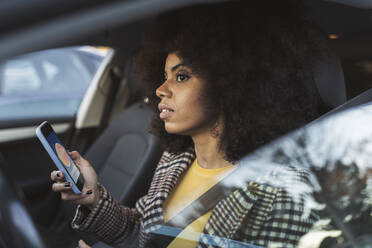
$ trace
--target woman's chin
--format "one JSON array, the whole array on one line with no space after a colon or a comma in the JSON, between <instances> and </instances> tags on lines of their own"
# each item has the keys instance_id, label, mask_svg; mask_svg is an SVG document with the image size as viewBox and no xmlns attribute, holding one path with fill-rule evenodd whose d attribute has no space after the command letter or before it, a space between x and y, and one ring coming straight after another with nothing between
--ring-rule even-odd
<instances>
[{"instance_id":1,"label":"woman's chin","mask_svg":"<svg viewBox=\"0 0 372 248\"><path fill-rule=\"evenodd\" d=\"M165 129L168 134L184 135L186 134L184 134L185 130L181 128L177 125L169 123L165 123Z\"/></svg>"},{"instance_id":2,"label":"woman's chin","mask_svg":"<svg viewBox=\"0 0 372 248\"><path fill-rule=\"evenodd\" d=\"M174 127L171 126L173 125L169 125L165 124L165 129L168 134L178 134L178 129Z\"/></svg>"}]
</instances>

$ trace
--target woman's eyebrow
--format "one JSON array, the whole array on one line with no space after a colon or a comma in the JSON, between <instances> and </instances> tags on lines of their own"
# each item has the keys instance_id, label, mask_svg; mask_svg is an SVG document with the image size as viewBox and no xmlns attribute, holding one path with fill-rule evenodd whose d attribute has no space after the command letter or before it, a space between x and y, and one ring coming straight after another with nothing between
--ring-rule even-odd
<instances>
[{"instance_id":1,"label":"woman's eyebrow","mask_svg":"<svg viewBox=\"0 0 372 248\"><path fill-rule=\"evenodd\" d=\"M178 64L172 67L171 70L172 72L176 71L179 67L185 66L185 65L181 63L182 64ZM168 72L164 71L164 74L167 75L167 73Z\"/></svg>"},{"instance_id":2,"label":"woman's eyebrow","mask_svg":"<svg viewBox=\"0 0 372 248\"><path fill-rule=\"evenodd\" d=\"M173 72L179 68L180 67L185 65L183 64L177 64L179 65L175 65L175 66L171 68L172 73Z\"/></svg>"}]
</instances>

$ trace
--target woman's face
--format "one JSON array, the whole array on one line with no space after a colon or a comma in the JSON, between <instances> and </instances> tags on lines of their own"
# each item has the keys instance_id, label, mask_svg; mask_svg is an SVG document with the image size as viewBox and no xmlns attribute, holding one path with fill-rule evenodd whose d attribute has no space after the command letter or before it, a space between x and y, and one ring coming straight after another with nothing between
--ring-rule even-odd
<instances>
[{"instance_id":1,"label":"woman's face","mask_svg":"<svg viewBox=\"0 0 372 248\"><path fill-rule=\"evenodd\" d=\"M173 53L172 53L167 56L165 66L164 77L165 75L165 82L157 88L156 95L162 100L159 104L160 118L164 121L166 132L173 134L187 135L192 136L207 131L211 128L212 124L210 120L209 121L203 107L203 91L205 87L205 82L200 78L195 75L193 75L191 69L184 65L179 57Z\"/></svg>"}]
</instances>

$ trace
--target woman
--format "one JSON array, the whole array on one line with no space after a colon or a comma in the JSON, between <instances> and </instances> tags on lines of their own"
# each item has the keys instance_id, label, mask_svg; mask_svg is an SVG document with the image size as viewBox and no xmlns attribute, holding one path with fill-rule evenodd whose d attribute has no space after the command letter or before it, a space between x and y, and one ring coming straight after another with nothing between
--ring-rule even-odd
<instances>
[{"instance_id":1,"label":"woman","mask_svg":"<svg viewBox=\"0 0 372 248\"><path fill-rule=\"evenodd\" d=\"M52 171L53 190L61 193L61 198L79 205L72 226L79 231L94 233L99 239L111 244L133 245L133 247L157 247L152 233L228 174L235 170L239 160L254 149L283 134L316 118L320 113L321 104L312 77L312 65L321 54L321 41L313 40L310 25L300 18L299 9L292 3L269 1L253 5L251 1L196 6L173 12L160 18L145 40L144 47L135 59L135 75L151 92L150 102L154 107L155 114L151 131L161 139L166 149L157 167L148 194L139 199L134 209L119 205L105 188L97 183L97 176L90 164L75 151L70 154L79 167L85 179L84 193L80 196L74 194L60 171ZM314 221L313 217L303 218L301 214L303 207L300 202L294 202L285 190L248 182L247 186L236 191L190 225L167 247L205 247L205 241L222 247L226 246L226 238L263 246L294 247L301 236L308 231ZM181 238L189 230L194 231L193 241L186 241ZM299 181L305 173L298 172ZM87 247L82 240L79 247Z\"/></svg>"}]
</instances>

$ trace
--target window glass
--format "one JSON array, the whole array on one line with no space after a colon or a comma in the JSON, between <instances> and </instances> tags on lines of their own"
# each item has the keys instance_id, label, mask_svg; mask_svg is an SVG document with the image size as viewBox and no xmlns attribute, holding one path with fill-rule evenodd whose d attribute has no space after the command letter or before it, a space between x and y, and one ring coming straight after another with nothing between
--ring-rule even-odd
<instances>
[{"instance_id":1,"label":"window glass","mask_svg":"<svg viewBox=\"0 0 372 248\"><path fill-rule=\"evenodd\" d=\"M36 52L11 59L2 63L0 70L0 120L7 120L17 118L36 118L65 116L73 116L76 112L84 95L96 72L108 52L107 49L99 49L92 47L70 47L66 48L54 49Z\"/></svg>"},{"instance_id":2,"label":"window glass","mask_svg":"<svg viewBox=\"0 0 372 248\"><path fill-rule=\"evenodd\" d=\"M372 105L368 104L344 111L310 124L279 139L259 149L238 162L238 168L220 182L222 189L218 193L228 195L216 207L216 215L210 219L213 224L208 227L210 233L201 233L199 241L208 245L218 244L218 247L289 247L312 248L359 247L371 247L372 241L372 135ZM177 237L188 218L184 216L173 219L172 224L166 223L153 231L155 243L157 237ZM208 199L198 201L190 216L199 216L196 212L208 208ZM192 240L192 235L185 235L181 238ZM234 236L229 236L233 229Z\"/></svg>"},{"instance_id":3,"label":"window glass","mask_svg":"<svg viewBox=\"0 0 372 248\"><path fill-rule=\"evenodd\" d=\"M23 92L30 91L34 91L40 88L41 84L41 81L37 72L31 61L18 59L19 60L13 60L6 63L3 68L2 87L1 91L3 95L11 95Z\"/></svg>"}]
</instances>

